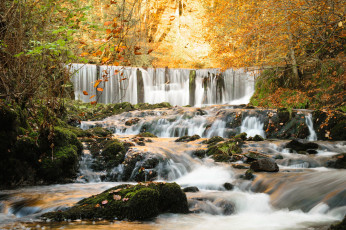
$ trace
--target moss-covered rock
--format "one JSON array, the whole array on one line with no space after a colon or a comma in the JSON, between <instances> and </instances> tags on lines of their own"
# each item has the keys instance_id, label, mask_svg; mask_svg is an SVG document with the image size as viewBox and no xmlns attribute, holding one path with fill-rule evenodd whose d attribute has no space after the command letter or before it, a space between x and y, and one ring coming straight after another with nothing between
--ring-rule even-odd
<instances>
[{"instance_id":1,"label":"moss-covered rock","mask_svg":"<svg viewBox=\"0 0 346 230\"><path fill-rule=\"evenodd\" d=\"M199 135L194 135L192 136L183 136L175 140L175 142L187 142L194 141L201 138L200 137Z\"/></svg>"},{"instance_id":2,"label":"moss-covered rock","mask_svg":"<svg viewBox=\"0 0 346 230\"><path fill-rule=\"evenodd\" d=\"M105 146L103 150L101 152L101 156L103 157L104 165L105 163L105 168L110 169L115 167L122 163L124 160L125 155L126 151L125 147L124 147L123 143L117 140L110 140Z\"/></svg>"},{"instance_id":3,"label":"moss-covered rock","mask_svg":"<svg viewBox=\"0 0 346 230\"><path fill-rule=\"evenodd\" d=\"M54 131L47 129L41 131L39 141L38 139L39 147L41 154L40 163L39 174L43 179L49 182L64 182L69 181L75 177L78 171L79 158L82 152L83 147L80 141L78 140L76 135L67 128L55 127Z\"/></svg>"},{"instance_id":4,"label":"moss-covered rock","mask_svg":"<svg viewBox=\"0 0 346 230\"><path fill-rule=\"evenodd\" d=\"M146 137L157 138L157 136L149 132L143 132L137 135L139 137Z\"/></svg>"},{"instance_id":5,"label":"moss-covered rock","mask_svg":"<svg viewBox=\"0 0 346 230\"><path fill-rule=\"evenodd\" d=\"M71 208L65 211L52 212L44 214L41 218L57 221L61 221L69 219L73 220L78 219L87 219L92 220L100 218L110 220L116 219L143 220L153 218L159 214L168 212L173 213L188 213L188 206L185 193L181 190L180 186L175 183L144 183L146 184L128 185L122 185L111 188L98 195L83 199Z\"/></svg>"},{"instance_id":6,"label":"moss-covered rock","mask_svg":"<svg viewBox=\"0 0 346 230\"><path fill-rule=\"evenodd\" d=\"M215 136L207 140L206 140L202 142L209 145L213 145L222 141L224 141L224 138L223 138L219 136Z\"/></svg>"},{"instance_id":7,"label":"moss-covered rock","mask_svg":"<svg viewBox=\"0 0 346 230\"><path fill-rule=\"evenodd\" d=\"M241 133L235 136L234 138L236 139L240 139L244 141L247 139L247 133L243 132L245 133Z\"/></svg>"}]
</instances>

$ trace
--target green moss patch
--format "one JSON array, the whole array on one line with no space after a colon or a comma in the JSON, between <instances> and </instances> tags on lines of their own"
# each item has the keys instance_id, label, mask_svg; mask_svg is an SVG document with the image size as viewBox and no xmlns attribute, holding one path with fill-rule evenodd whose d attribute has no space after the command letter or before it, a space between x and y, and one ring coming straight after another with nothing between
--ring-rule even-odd
<instances>
[{"instance_id":1,"label":"green moss patch","mask_svg":"<svg viewBox=\"0 0 346 230\"><path fill-rule=\"evenodd\" d=\"M170 212L171 213L188 213L188 205L186 195L176 183L141 183L136 185L120 185L107 190L100 194L82 200L71 208L65 211L52 212L44 214L41 218L57 221L84 219L92 220L100 218L110 220L116 219L143 220L153 218L162 213Z\"/></svg>"}]
</instances>

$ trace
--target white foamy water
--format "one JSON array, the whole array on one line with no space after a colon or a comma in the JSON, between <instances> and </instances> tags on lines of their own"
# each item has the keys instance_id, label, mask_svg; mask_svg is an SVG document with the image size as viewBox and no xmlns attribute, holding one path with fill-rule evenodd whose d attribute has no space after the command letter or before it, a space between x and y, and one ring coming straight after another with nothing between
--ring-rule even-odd
<instances>
[{"instance_id":1,"label":"white foamy water","mask_svg":"<svg viewBox=\"0 0 346 230\"><path fill-rule=\"evenodd\" d=\"M254 137L255 135L259 135L265 138L265 133L263 129L264 124L261 122L259 118L255 117L250 117L248 116L242 121L241 130L240 132L243 133L243 132L247 133L247 136L250 137Z\"/></svg>"},{"instance_id":2,"label":"white foamy water","mask_svg":"<svg viewBox=\"0 0 346 230\"><path fill-rule=\"evenodd\" d=\"M310 135L309 135L307 139L310 141L316 141L317 139L317 135L315 131L313 126L312 115L310 112L305 118L306 119L306 123L308 127Z\"/></svg>"},{"instance_id":3,"label":"white foamy water","mask_svg":"<svg viewBox=\"0 0 346 230\"><path fill-rule=\"evenodd\" d=\"M230 103L241 104L247 104L254 92L254 76L258 74L254 72L247 72L243 69L229 69L222 73L217 69L203 69L199 70L181 69L147 68L147 69L131 67L109 66L100 66L85 64L71 64L71 69L74 73L73 82L75 89L75 98L86 102L90 102L90 95L96 95L96 91L93 86L97 79L104 79L105 75L107 80L98 86L104 89L103 93L98 93L98 101L102 103L109 103L128 102L135 104L142 102L153 104L163 102L168 102L173 105L178 105L183 106L188 104L195 106ZM195 73L195 78L189 78L193 70ZM89 95L84 95L82 91L87 91Z\"/></svg>"}]
</instances>

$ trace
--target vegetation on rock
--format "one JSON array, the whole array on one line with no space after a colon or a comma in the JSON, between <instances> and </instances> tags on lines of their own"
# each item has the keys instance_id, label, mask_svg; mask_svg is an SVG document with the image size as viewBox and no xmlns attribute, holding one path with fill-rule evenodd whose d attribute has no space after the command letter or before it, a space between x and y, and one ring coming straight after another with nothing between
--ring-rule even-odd
<instances>
[{"instance_id":1,"label":"vegetation on rock","mask_svg":"<svg viewBox=\"0 0 346 230\"><path fill-rule=\"evenodd\" d=\"M42 217L46 219L50 219L56 221L83 219L93 220L100 219L115 220L113 219L143 220L153 218L162 213L188 213L188 206L185 193L181 190L180 186L175 183L141 183L136 185L120 185L109 189L100 194L81 200L73 207L65 211L52 212L44 214Z\"/></svg>"}]
</instances>

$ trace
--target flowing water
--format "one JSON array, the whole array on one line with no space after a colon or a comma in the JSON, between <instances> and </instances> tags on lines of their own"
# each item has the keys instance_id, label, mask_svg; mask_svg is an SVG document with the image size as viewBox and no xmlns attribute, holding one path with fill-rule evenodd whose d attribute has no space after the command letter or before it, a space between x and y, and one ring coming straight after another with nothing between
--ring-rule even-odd
<instances>
[{"instance_id":1,"label":"flowing water","mask_svg":"<svg viewBox=\"0 0 346 230\"><path fill-rule=\"evenodd\" d=\"M108 103L127 101L133 103L147 102L154 103L166 101L174 105L191 105L196 107L174 107L170 109L159 109L148 111L133 111L113 116L101 121L85 121L80 125L84 130L99 125L113 131L116 138L130 142L135 135L148 130L160 138L150 138L153 142L145 142L145 146L135 146L130 148L125 156L130 157L135 154L145 153L146 159L155 157L161 160L154 169L145 169L145 179L155 170L157 181L175 181L183 187L195 186L199 188L199 193L186 193L191 213L185 215L165 214L149 221L139 222L117 221L70 221L58 223L40 222L39 217L42 213L66 209L82 199L101 192L111 187L124 183L134 183L120 181L126 166L120 165L110 171L112 180L117 182L102 182L107 172L95 172L90 167L93 162L90 152L85 150L80 162L80 172L75 183L60 185L36 186L0 191L0 229L165 229L245 229L271 229L276 230L287 229L327 229L329 225L342 219L346 213L346 170L325 168L326 162L335 155L346 152L346 141L334 142L318 141L313 125L310 111L294 111L298 114L302 114L309 131L308 140L316 142L319 146L316 154L302 155L284 147L289 140L268 140L260 142L247 141L242 148L242 152L256 151L274 158L281 171L277 173L257 173L253 181L242 179L246 169L239 169L225 163L216 163L210 158L200 159L192 155L195 149L206 149L206 145L200 142L205 138L219 136L227 138L244 131L250 136L259 135L266 138L265 122L270 123L275 110L247 110L240 106L219 105L196 108L197 106L215 104L242 104L248 102L254 90L254 75L242 70L227 70L221 73L218 69L198 70L176 69L151 69L73 64L70 70L75 72L73 81L76 98L88 102L91 95L97 94L93 84L105 74L108 81L99 85L104 88L104 92L98 95L101 102ZM187 143L175 142L177 137L199 134L203 138ZM141 164L136 164L129 181L134 181L134 176ZM229 192L225 189L224 183L231 183L235 188ZM126 121L136 121L131 125L126 125ZM87 91L89 96L84 96L83 91Z\"/></svg>"},{"instance_id":2,"label":"flowing water","mask_svg":"<svg viewBox=\"0 0 346 230\"><path fill-rule=\"evenodd\" d=\"M70 70L74 73L72 80L75 90L75 99L85 102L91 102L90 95L97 95L96 90L93 86L98 79L107 79L98 86L104 88L103 92L98 94L98 99L100 103L108 103L129 102L133 104L142 103L149 103L153 104L163 102L168 102L173 105L185 106L186 105L199 106L207 104L223 104L227 103L238 104L244 104L248 103L254 91L255 84L254 79L257 74L255 71L247 72L243 69L229 69L223 72L217 69L203 69L197 70L183 69L145 68L111 66L99 66L87 64L71 64ZM83 91L88 92L88 95L84 95Z\"/></svg>"},{"instance_id":3,"label":"flowing water","mask_svg":"<svg viewBox=\"0 0 346 230\"><path fill-rule=\"evenodd\" d=\"M198 187L200 191L196 193L187 193L188 200L191 213L186 215L170 214L161 215L152 221L140 222L115 221L111 222L99 221L95 222L81 221L57 223L37 222L37 217L44 212L66 209L81 199L102 191L123 182L102 182L88 171L84 176L90 182L61 185L38 186L0 192L0 228L37 229L43 228L58 229L212 229L322 229L334 222L342 219L346 212L346 170L329 169L322 167L324 157L346 151L346 142L331 142L319 141L319 153L309 159L296 153L290 153L283 147L286 141L247 142L243 150L257 150L273 156L280 154L286 159L299 159L303 162L317 161L316 167L304 168L291 167L279 161L280 173L259 173L253 182L239 178L245 171L232 168L230 164L216 163L209 158L203 159L194 158L191 154L192 150L205 147L200 140L187 143L178 143L173 141L177 138L153 138L153 142L149 142L144 146L135 146L131 151L145 151L157 154L171 160L166 164L157 166L159 174L158 180L175 181L183 187L194 186ZM227 182L232 184L236 187L231 191L226 191L222 184ZM85 173L88 163L84 158L81 163L81 173ZM131 135L122 135L116 137L122 140L131 139Z\"/></svg>"}]
</instances>

